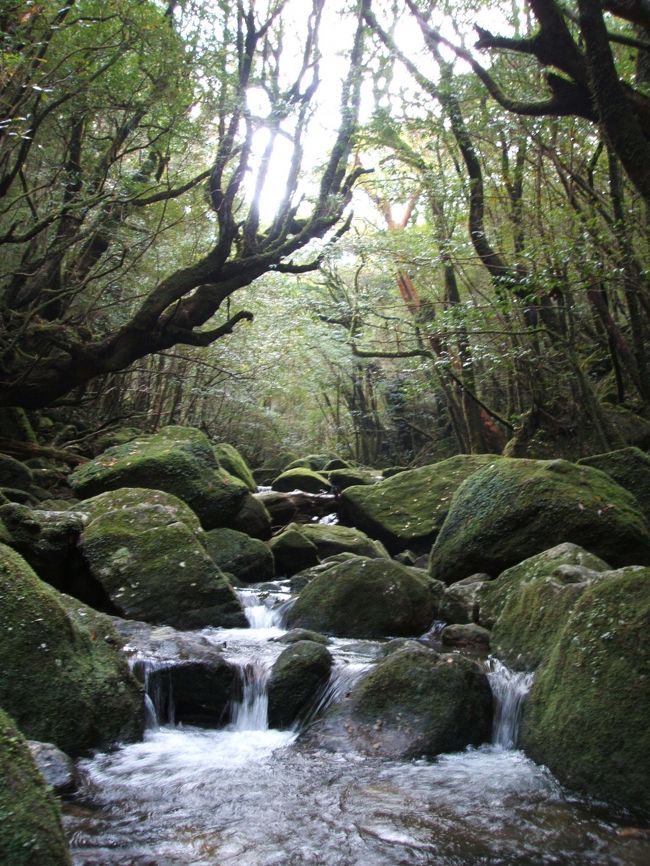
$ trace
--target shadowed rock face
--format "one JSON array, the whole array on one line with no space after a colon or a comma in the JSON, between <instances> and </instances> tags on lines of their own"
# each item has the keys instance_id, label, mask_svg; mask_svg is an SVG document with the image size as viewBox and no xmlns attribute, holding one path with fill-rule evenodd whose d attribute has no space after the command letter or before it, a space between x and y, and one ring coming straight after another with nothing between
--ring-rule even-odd
<instances>
[{"instance_id":1,"label":"shadowed rock face","mask_svg":"<svg viewBox=\"0 0 650 866\"><path fill-rule=\"evenodd\" d=\"M456 654L439 654L414 642L407 642L391 653L354 686L346 700L332 707L308 734L309 740L322 747L333 749L354 749L371 754L397 758L430 757L487 741L490 737L492 718L492 695L486 675L475 662Z\"/></svg>"},{"instance_id":2,"label":"shadowed rock face","mask_svg":"<svg viewBox=\"0 0 650 866\"><path fill-rule=\"evenodd\" d=\"M313 702L317 692L328 682L333 662L331 655L323 644L308 640L300 640L285 649L274 664L270 676L268 688L269 701L268 706L268 714L269 726L273 728L287 728L292 726Z\"/></svg>"},{"instance_id":3,"label":"shadowed rock face","mask_svg":"<svg viewBox=\"0 0 650 866\"><path fill-rule=\"evenodd\" d=\"M142 725L142 694L119 650L121 642L109 619L75 600L63 596L39 579L19 555L8 548L0 545L0 669L0 706L10 712L25 734L34 739L55 744L72 756L94 747L108 747L118 740L132 740L140 734Z\"/></svg>"},{"instance_id":4,"label":"shadowed rock face","mask_svg":"<svg viewBox=\"0 0 650 866\"><path fill-rule=\"evenodd\" d=\"M0 862L10 866L70 866L71 861L61 824L59 810L55 799L48 789L34 762L27 743L10 718L0 709L0 816Z\"/></svg>"}]
</instances>

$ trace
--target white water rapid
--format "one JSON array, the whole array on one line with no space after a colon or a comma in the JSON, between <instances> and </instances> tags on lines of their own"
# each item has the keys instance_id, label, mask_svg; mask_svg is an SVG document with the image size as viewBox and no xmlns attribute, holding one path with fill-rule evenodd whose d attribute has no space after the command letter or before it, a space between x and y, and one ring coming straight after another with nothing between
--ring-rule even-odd
<instances>
[{"instance_id":1,"label":"white water rapid","mask_svg":"<svg viewBox=\"0 0 650 866\"><path fill-rule=\"evenodd\" d=\"M531 680L490 660L488 673L495 698L496 716L493 745L440 756L435 760L398 761L352 753L327 752L300 740L296 731L268 729L266 683L272 664L287 645L274 639L283 635L281 610L288 596L281 586L276 593L240 590L251 629L209 629L181 635L199 653L216 648L242 671L242 697L227 727L216 730L171 724L168 694L149 695L160 725L149 728L143 741L80 762L83 784L78 800L64 807L74 866L648 866L650 842L618 834L617 827L599 808L565 792L548 771L515 750L518 713ZM342 697L383 652L378 642L332 639L328 647L335 660L332 676L310 717ZM131 645L141 658L151 657L149 672L158 671L175 639L173 630L162 628L151 633L145 646Z\"/></svg>"}]
</instances>

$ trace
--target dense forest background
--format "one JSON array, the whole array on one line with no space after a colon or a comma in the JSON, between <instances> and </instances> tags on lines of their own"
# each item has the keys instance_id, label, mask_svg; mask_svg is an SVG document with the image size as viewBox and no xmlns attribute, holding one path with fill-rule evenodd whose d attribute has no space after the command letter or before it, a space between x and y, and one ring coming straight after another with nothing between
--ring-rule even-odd
<instances>
[{"instance_id":1,"label":"dense forest background","mask_svg":"<svg viewBox=\"0 0 650 866\"><path fill-rule=\"evenodd\" d=\"M506 452L514 456L579 456L627 444L650 446L650 289L648 267L650 184L650 14L646 2L429 2L425 0L211 0L79 0L67 3L3 1L0 5L2 40L0 74L0 398L4 438L15 438L16 410L26 410L42 444L82 447L117 428L188 424L238 446L252 464L281 463L305 451L332 451L367 465L416 464L458 453Z\"/></svg>"}]
</instances>

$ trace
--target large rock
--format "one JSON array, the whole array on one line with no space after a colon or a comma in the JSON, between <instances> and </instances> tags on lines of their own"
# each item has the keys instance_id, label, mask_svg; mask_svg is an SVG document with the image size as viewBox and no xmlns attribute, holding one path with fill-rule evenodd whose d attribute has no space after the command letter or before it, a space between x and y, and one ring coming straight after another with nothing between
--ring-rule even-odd
<instances>
[{"instance_id":1,"label":"large rock","mask_svg":"<svg viewBox=\"0 0 650 866\"><path fill-rule=\"evenodd\" d=\"M7 543L19 552L36 572L40 578L61 591L80 596L89 603L97 601L85 579L85 569L76 544L84 528L84 515L78 512L46 510L34 510L24 505L9 503L0 507L0 519L8 531Z\"/></svg>"},{"instance_id":2,"label":"large rock","mask_svg":"<svg viewBox=\"0 0 650 866\"><path fill-rule=\"evenodd\" d=\"M315 728L312 737L319 745L337 749L353 748L370 754L398 758L432 757L441 753L460 750L469 745L478 745L490 739L492 716L492 693L486 676L477 663L457 654L440 654L413 642L408 642L393 651L352 688L349 698L328 711L321 722Z\"/></svg>"},{"instance_id":3,"label":"large rock","mask_svg":"<svg viewBox=\"0 0 650 866\"><path fill-rule=\"evenodd\" d=\"M211 659L197 659L153 665L146 672L147 691L154 706L159 723L179 723L215 727L228 723L231 704L239 697L241 687L238 668L215 654Z\"/></svg>"},{"instance_id":4,"label":"large rock","mask_svg":"<svg viewBox=\"0 0 650 866\"><path fill-rule=\"evenodd\" d=\"M244 583L259 583L274 579L274 562L273 555L268 545L258 539L249 537L243 533L226 528L218 528L208 531L205 535L206 549L213 561L224 571L232 574Z\"/></svg>"},{"instance_id":5,"label":"large rock","mask_svg":"<svg viewBox=\"0 0 650 866\"><path fill-rule=\"evenodd\" d=\"M259 496L251 494L247 494L240 504L239 510L228 522L228 527L246 534L254 538L267 541L272 535L272 523L270 514Z\"/></svg>"},{"instance_id":6,"label":"large rock","mask_svg":"<svg viewBox=\"0 0 650 866\"><path fill-rule=\"evenodd\" d=\"M636 447L628 447L617 450L580 459L577 464L590 466L605 472L609 475L620 485L631 492L637 500L646 519L650 521L650 455Z\"/></svg>"},{"instance_id":7,"label":"large rock","mask_svg":"<svg viewBox=\"0 0 650 866\"><path fill-rule=\"evenodd\" d=\"M309 493L316 494L323 492L330 492L331 488L330 484L326 477L308 468L295 468L286 471L273 480L272 489L279 492L289 492L297 490Z\"/></svg>"},{"instance_id":8,"label":"large rock","mask_svg":"<svg viewBox=\"0 0 650 866\"><path fill-rule=\"evenodd\" d=\"M105 493L83 502L83 510L91 517L80 539L80 549L94 579L102 585L118 615L183 628L198 628L208 626L245 627L247 623L241 604L231 587L205 550L203 533L195 515L180 499L160 491L126 488Z\"/></svg>"},{"instance_id":9,"label":"large rock","mask_svg":"<svg viewBox=\"0 0 650 866\"><path fill-rule=\"evenodd\" d=\"M220 467L231 475L241 480L251 492L255 492L257 486L249 466L236 448L228 443L219 443L213 447L214 452L217 462Z\"/></svg>"},{"instance_id":10,"label":"large rock","mask_svg":"<svg viewBox=\"0 0 650 866\"><path fill-rule=\"evenodd\" d=\"M454 492L466 478L495 459L493 455L459 455L443 461L411 470L405 471L372 485L349 487L341 493L341 513L343 521L362 530L372 537L381 540L393 555L407 548L419 552L428 552L443 524Z\"/></svg>"},{"instance_id":11,"label":"large rock","mask_svg":"<svg viewBox=\"0 0 650 866\"><path fill-rule=\"evenodd\" d=\"M440 597L439 586L432 583L412 569L390 560L353 557L331 567L314 578L302 591L288 615L287 622L289 627L300 627L344 637L375 638L390 636L419 636L431 626L436 609L436 599Z\"/></svg>"},{"instance_id":12,"label":"large rock","mask_svg":"<svg viewBox=\"0 0 650 866\"><path fill-rule=\"evenodd\" d=\"M63 831L58 805L37 768L26 741L9 716L0 709L0 861L7 866L71 866L71 859Z\"/></svg>"},{"instance_id":13,"label":"large rock","mask_svg":"<svg viewBox=\"0 0 650 866\"><path fill-rule=\"evenodd\" d=\"M0 487L13 488L29 491L34 481L32 470L25 464L8 455L0 453Z\"/></svg>"},{"instance_id":14,"label":"large rock","mask_svg":"<svg viewBox=\"0 0 650 866\"><path fill-rule=\"evenodd\" d=\"M630 567L606 573L583 592L570 615L547 663L538 670L524 710L520 741L526 752L535 760L548 766L562 782L595 797L623 807L647 820L650 816L650 687L650 569Z\"/></svg>"},{"instance_id":15,"label":"large rock","mask_svg":"<svg viewBox=\"0 0 650 866\"><path fill-rule=\"evenodd\" d=\"M79 602L63 596L39 579L28 565L16 552L0 545L0 670L0 705L13 716L23 732L33 739L53 743L69 754L75 755L94 747L107 747L115 742L137 738L141 730L142 694L119 650L121 642L109 619Z\"/></svg>"},{"instance_id":16,"label":"large rock","mask_svg":"<svg viewBox=\"0 0 650 866\"><path fill-rule=\"evenodd\" d=\"M322 643L309 640L300 640L287 647L274 663L269 680L268 689L268 725L273 728L288 728L294 725L311 707L318 693L328 683L333 662L332 656Z\"/></svg>"},{"instance_id":17,"label":"large rock","mask_svg":"<svg viewBox=\"0 0 650 866\"><path fill-rule=\"evenodd\" d=\"M296 528L291 528L270 539L270 546L275 562L276 575L290 576L295 574L318 564L319 559L317 546ZM290 526L295 527L295 523Z\"/></svg>"},{"instance_id":18,"label":"large rock","mask_svg":"<svg viewBox=\"0 0 650 866\"><path fill-rule=\"evenodd\" d=\"M431 576L450 584L479 571L496 574L543 550L566 541L582 546L614 565L650 563L650 533L645 519L634 497L599 470L561 460L544 461L521 459L499 458L467 479L454 495L446 520L431 552L430 561Z\"/></svg>"},{"instance_id":19,"label":"large rock","mask_svg":"<svg viewBox=\"0 0 650 866\"><path fill-rule=\"evenodd\" d=\"M439 619L445 622L455 624L479 623L481 592L490 580L488 575L479 573L468 577L447 587L441 600L438 612Z\"/></svg>"},{"instance_id":20,"label":"large rock","mask_svg":"<svg viewBox=\"0 0 650 866\"><path fill-rule=\"evenodd\" d=\"M340 553L349 552L359 556L364 556L370 558L388 558L388 553L382 544L370 538L360 530L345 526L313 523L307 524L292 523L288 526L286 531L297 531L316 546L318 556L321 560Z\"/></svg>"},{"instance_id":21,"label":"large rock","mask_svg":"<svg viewBox=\"0 0 650 866\"><path fill-rule=\"evenodd\" d=\"M244 483L218 467L213 448L205 435L196 429L172 426L164 428L153 436L139 438L119 446L112 447L91 461L78 468L70 477L70 484L80 497L87 498L111 490L127 487L151 488L173 494L186 502L197 515L206 529L229 524L237 514L249 490Z\"/></svg>"},{"instance_id":22,"label":"large rock","mask_svg":"<svg viewBox=\"0 0 650 866\"><path fill-rule=\"evenodd\" d=\"M533 670L547 659L555 645L572 609L586 588L610 568L605 562L577 545L564 543L534 556L503 572L496 580L487 582L481 587L479 598L481 623L493 629L491 644L493 652L511 667L526 670Z\"/></svg>"}]
</instances>

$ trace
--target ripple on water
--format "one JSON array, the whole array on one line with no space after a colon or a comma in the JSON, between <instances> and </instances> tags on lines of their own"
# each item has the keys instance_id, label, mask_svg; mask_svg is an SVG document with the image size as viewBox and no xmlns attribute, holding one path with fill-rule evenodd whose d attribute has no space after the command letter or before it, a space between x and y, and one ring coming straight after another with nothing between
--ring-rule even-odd
<instances>
[{"instance_id":1,"label":"ripple on water","mask_svg":"<svg viewBox=\"0 0 650 866\"><path fill-rule=\"evenodd\" d=\"M212 731L168 728L150 733L145 741L84 762L85 799L95 810L66 816L76 866L293 866L547 866L647 866L650 843L617 837L614 826L600 820L597 812L580 801L569 798L548 771L533 764L521 753L488 747L441 757L436 762L401 762L323 752L294 744L295 733L276 731Z\"/></svg>"}]
</instances>

